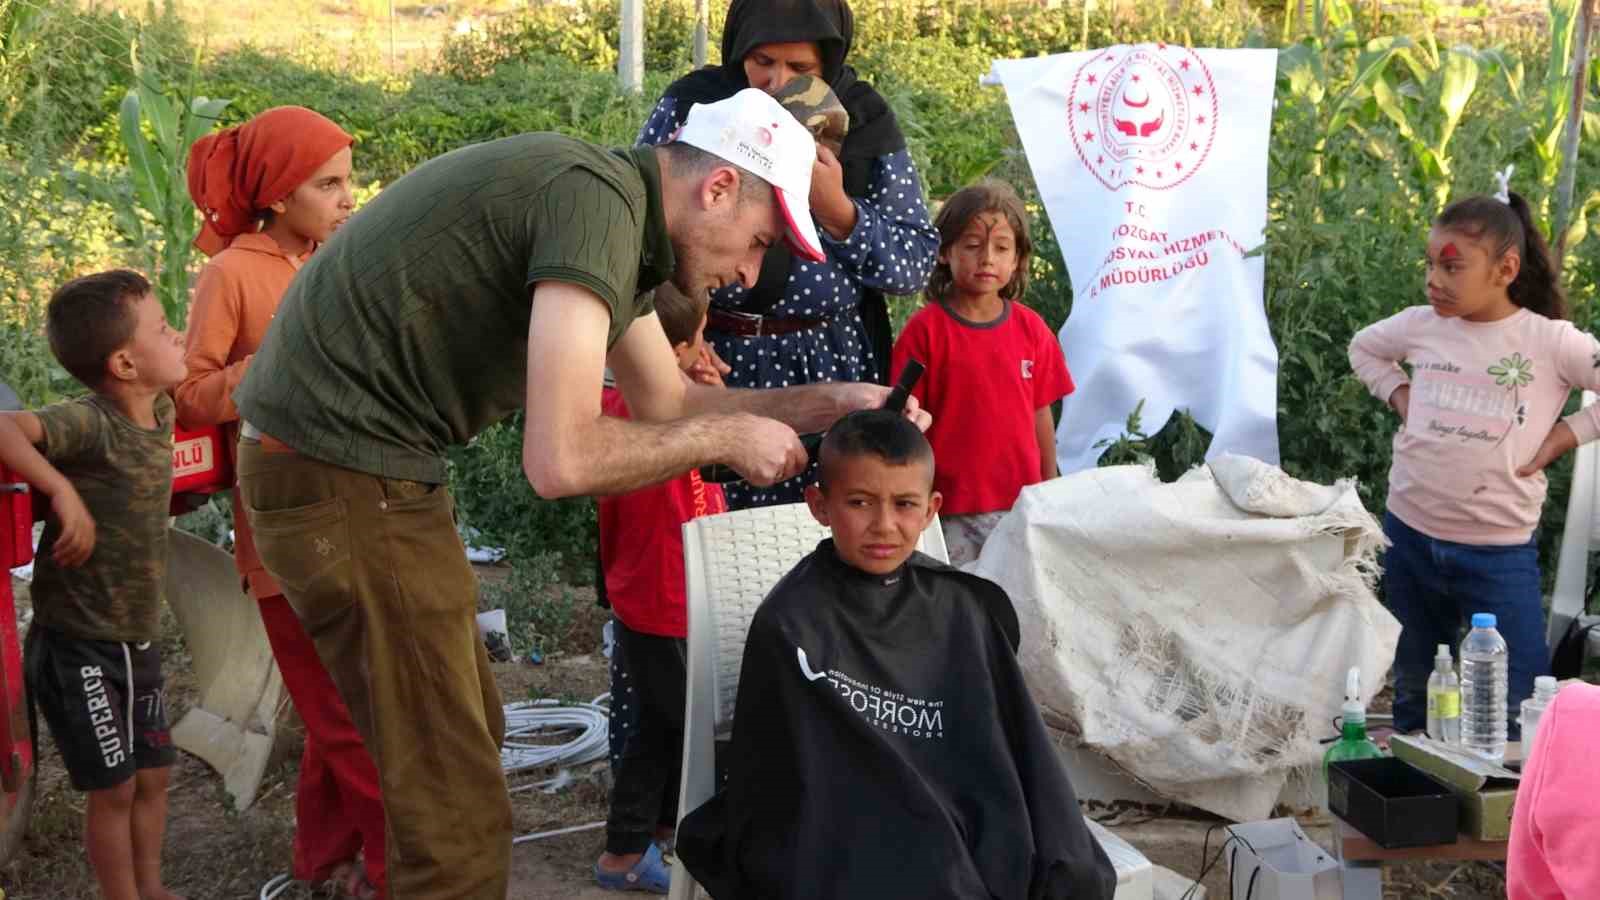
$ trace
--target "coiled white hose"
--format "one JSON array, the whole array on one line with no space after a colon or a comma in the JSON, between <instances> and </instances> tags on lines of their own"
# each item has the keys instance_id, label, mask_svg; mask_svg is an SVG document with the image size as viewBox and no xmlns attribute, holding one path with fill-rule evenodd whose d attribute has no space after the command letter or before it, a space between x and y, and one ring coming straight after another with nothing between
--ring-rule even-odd
<instances>
[{"instance_id":1,"label":"coiled white hose","mask_svg":"<svg viewBox=\"0 0 1600 900\"><path fill-rule=\"evenodd\" d=\"M504 706L505 738L501 751L502 767L507 776L527 771L557 767L564 769L604 759L608 755L610 693L605 693L587 703L567 704L551 699L518 702ZM514 844L604 827L604 821L515 837ZM260 900L275 900L295 883L288 874L281 874L264 884L259 895ZM548 779L511 788L511 793L562 785L571 778L564 772ZM575 731L576 735L566 742L558 744L538 743L534 739L551 737Z\"/></svg>"}]
</instances>

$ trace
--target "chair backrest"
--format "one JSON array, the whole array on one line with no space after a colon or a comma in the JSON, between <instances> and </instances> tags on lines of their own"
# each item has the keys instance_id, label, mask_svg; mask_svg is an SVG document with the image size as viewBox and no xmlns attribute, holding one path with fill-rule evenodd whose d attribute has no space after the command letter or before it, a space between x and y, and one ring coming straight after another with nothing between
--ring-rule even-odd
<instances>
[{"instance_id":1,"label":"chair backrest","mask_svg":"<svg viewBox=\"0 0 1600 900\"><path fill-rule=\"evenodd\" d=\"M1584 614L1588 597L1587 578L1589 570L1589 553L1596 547L1596 536L1600 534L1600 507L1595 494L1600 490L1600 443L1592 442L1577 447L1563 537L1558 556L1556 579L1551 598L1547 638L1552 653L1572 622ZM1585 391L1581 404L1586 407L1597 401L1596 393Z\"/></svg>"},{"instance_id":2,"label":"chair backrest","mask_svg":"<svg viewBox=\"0 0 1600 900\"><path fill-rule=\"evenodd\" d=\"M829 532L812 518L805 503L743 510L695 519L683 525L688 616L687 685L678 819L707 801L715 791L714 752L716 736L730 732L747 631L758 605L775 584ZM949 561L939 522L936 517L920 538L918 549L939 561ZM679 861L673 867L669 900L689 900L702 894Z\"/></svg>"},{"instance_id":3,"label":"chair backrest","mask_svg":"<svg viewBox=\"0 0 1600 900\"><path fill-rule=\"evenodd\" d=\"M815 521L805 503L742 510L694 519L683 526L688 614L690 625L688 657L706 662L714 691L713 720L716 732L725 734L731 723L746 635L755 611L769 590L830 532ZM923 534L917 549L943 563L949 560L939 523L936 517Z\"/></svg>"}]
</instances>

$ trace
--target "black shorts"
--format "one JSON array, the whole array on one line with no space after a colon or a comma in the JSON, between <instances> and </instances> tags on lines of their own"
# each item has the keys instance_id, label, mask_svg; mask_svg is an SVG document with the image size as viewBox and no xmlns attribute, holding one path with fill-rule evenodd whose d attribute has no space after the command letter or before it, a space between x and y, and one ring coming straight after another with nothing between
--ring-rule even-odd
<instances>
[{"instance_id":1,"label":"black shorts","mask_svg":"<svg viewBox=\"0 0 1600 900\"><path fill-rule=\"evenodd\" d=\"M27 684L63 757L73 788L85 792L117 787L132 778L137 770L171 766L176 758L165 716L160 651L150 642L139 644L78 639L36 624L27 633L23 666Z\"/></svg>"}]
</instances>

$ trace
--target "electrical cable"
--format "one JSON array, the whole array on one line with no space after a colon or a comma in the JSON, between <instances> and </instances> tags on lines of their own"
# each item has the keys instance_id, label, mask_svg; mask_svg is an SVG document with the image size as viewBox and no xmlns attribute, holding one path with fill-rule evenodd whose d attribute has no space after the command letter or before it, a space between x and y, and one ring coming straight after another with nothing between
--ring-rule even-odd
<instances>
[{"instance_id":1,"label":"electrical cable","mask_svg":"<svg viewBox=\"0 0 1600 900\"><path fill-rule=\"evenodd\" d=\"M504 705L505 735L501 751L502 769L507 777L534 770L561 769L554 777L509 788L509 793L560 788L572 780L567 769L604 759L608 755L610 693L604 693L587 703L565 704L551 698ZM606 823L603 821L514 837L513 844L540 840L551 837L602 828ZM291 876L285 874L274 877L261 887L260 900L274 900L294 885ZM574 735L558 744L540 742L568 734Z\"/></svg>"},{"instance_id":2,"label":"electrical cable","mask_svg":"<svg viewBox=\"0 0 1600 900\"><path fill-rule=\"evenodd\" d=\"M274 900L287 891L294 883L292 877L288 874L280 874L267 881L263 886L259 896L259 900Z\"/></svg>"}]
</instances>

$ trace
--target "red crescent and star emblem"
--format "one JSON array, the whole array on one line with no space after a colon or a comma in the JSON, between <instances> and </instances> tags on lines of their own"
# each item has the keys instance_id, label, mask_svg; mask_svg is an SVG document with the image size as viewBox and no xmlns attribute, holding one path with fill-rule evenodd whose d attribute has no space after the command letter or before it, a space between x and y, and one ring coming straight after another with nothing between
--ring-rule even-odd
<instances>
[{"instance_id":1,"label":"red crescent and star emblem","mask_svg":"<svg viewBox=\"0 0 1600 900\"><path fill-rule=\"evenodd\" d=\"M1153 189L1171 189L1189 178L1205 162L1217 128L1218 101L1209 69L1192 49L1164 44L1146 44L1105 49L1079 68L1068 93L1069 133L1083 163L1112 191L1131 184Z\"/></svg>"}]
</instances>

